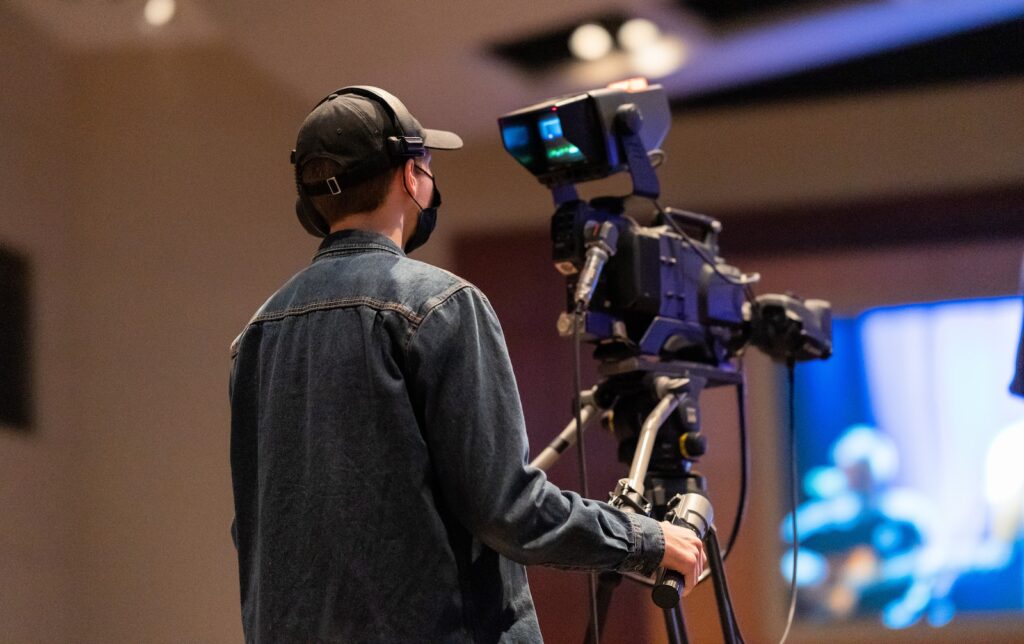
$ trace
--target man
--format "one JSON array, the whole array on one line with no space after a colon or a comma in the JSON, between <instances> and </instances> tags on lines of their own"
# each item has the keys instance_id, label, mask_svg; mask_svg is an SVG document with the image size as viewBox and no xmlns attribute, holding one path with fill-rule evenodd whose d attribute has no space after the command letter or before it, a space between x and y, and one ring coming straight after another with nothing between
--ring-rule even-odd
<instances>
[{"instance_id":1,"label":"man","mask_svg":"<svg viewBox=\"0 0 1024 644\"><path fill-rule=\"evenodd\" d=\"M231 457L243 624L248 642L537 642L541 638L523 564L545 564L580 570L611 569L649 574L662 563L695 580L705 562L700 541L688 530L627 513L558 489L527 464L527 443L518 395L500 328L487 299L474 286L447 272L405 257L430 235L440 198L428 150L460 148L462 139L452 133L423 129L394 97L374 87L340 89L317 105L301 126L293 159L300 198L296 209L308 231L325 237L310 266L296 275L268 300L233 344Z\"/></svg>"}]
</instances>

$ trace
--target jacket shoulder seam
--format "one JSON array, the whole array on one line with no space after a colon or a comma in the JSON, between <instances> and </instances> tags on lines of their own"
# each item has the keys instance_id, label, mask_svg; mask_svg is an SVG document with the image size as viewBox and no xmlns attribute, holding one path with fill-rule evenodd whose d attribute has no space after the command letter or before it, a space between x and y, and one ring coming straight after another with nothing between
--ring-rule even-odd
<instances>
[{"instance_id":1,"label":"jacket shoulder seam","mask_svg":"<svg viewBox=\"0 0 1024 644\"><path fill-rule=\"evenodd\" d=\"M436 310L452 299L459 292L466 289L473 289L474 287L468 282L461 281L454 284L440 294L430 299L434 300L420 318L419 322L411 328L405 343L405 350L408 352L412 344L415 334L426 319Z\"/></svg>"},{"instance_id":2,"label":"jacket shoulder seam","mask_svg":"<svg viewBox=\"0 0 1024 644\"><path fill-rule=\"evenodd\" d=\"M298 306L291 307L277 311L264 312L254 316L250 325L263 322L280 320L289 317L304 315L316 311L364 306L377 310L388 310L399 314L415 326L419 325L425 316L418 314L410 308L401 304L368 297L351 297L317 300Z\"/></svg>"}]
</instances>

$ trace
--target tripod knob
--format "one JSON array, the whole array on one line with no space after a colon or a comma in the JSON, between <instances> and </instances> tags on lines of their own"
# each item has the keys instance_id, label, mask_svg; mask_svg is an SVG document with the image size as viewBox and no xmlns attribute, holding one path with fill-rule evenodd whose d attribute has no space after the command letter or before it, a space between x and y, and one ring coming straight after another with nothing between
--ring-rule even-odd
<instances>
[{"instance_id":1,"label":"tripod knob","mask_svg":"<svg viewBox=\"0 0 1024 644\"><path fill-rule=\"evenodd\" d=\"M682 456L687 459L694 460L705 454L707 449L707 440L703 434L699 432L686 432L680 436L679 443L679 449Z\"/></svg>"}]
</instances>

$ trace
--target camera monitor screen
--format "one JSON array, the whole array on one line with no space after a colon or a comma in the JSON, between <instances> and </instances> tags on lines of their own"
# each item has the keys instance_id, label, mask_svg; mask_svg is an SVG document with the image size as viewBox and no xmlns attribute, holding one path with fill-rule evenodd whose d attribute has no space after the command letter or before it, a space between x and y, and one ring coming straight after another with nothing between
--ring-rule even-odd
<instances>
[{"instance_id":1,"label":"camera monitor screen","mask_svg":"<svg viewBox=\"0 0 1024 644\"><path fill-rule=\"evenodd\" d=\"M502 120L500 125L504 147L519 162L534 174L540 176L556 173L570 166L587 161L586 157L580 149L566 138L559 113L552 108Z\"/></svg>"},{"instance_id":2,"label":"camera monitor screen","mask_svg":"<svg viewBox=\"0 0 1024 644\"><path fill-rule=\"evenodd\" d=\"M864 620L897 629L924 622L939 628L962 614L1024 611L1024 399L1009 393L1021 330L1022 300L1018 297L942 302L868 310L855 319L834 319L834 356L828 361L799 365L795 392L800 498L797 513L800 546L798 560L799 618L812 622ZM791 572L792 537L788 515L779 527L787 550L779 569L787 581Z\"/></svg>"},{"instance_id":3,"label":"camera monitor screen","mask_svg":"<svg viewBox=\"0 0 1024 644\"><path fill-rule=\"evenodd\" d=\"M560 118L556 112L539 118L537 122L539 132L545 148L545 155L549 162L557 164L574 162L584 160L584 156L578 148L564 137Z\"/></svg>"}]
</instances>

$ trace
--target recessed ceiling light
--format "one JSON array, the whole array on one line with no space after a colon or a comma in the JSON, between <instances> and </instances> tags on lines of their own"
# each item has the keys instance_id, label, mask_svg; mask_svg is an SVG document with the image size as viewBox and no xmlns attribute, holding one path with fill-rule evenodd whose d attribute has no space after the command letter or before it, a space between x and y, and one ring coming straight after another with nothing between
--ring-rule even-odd
<instances>
[{"instance_id":1,"label":"recessed ceiling light","mask_svg":"<svg viewBox=\"0 0 1024 644\"><path fill-rule=\"evenodd\" d=\"M573 55L582 60L591 61L601 58L608 54L613 46L613 40L608 30L598 24L588 23L575 29L569 39L569 48Z\"/></svg>"},{"instance_id":2,"label":"recessed ceiling light","mask_svg":"<svg viewBox=\"0 0 1024 644\"><path fill-rule=\"evenodd\" d=\"M653 78L663 77L675 71L685 64L691 52L685 42L670 37L660 39L631 53L630 56L633 66L637 73Z\"/></svg>"},{"instance_id":3,"label":"recessed ceiling light","mask_svg":"<svg viewBox=\"0 0 1024 644\"><path fill-rule=\"evenodd\" d=\"M144 16L146 21L151 25L159 27L167 24L174 17L176 10L176 4L175 0L147 0L144 9Z\"/></svg>"},{"instance_id":4,"label":"recessed ceiling light","mask_svg":"<svg viewBox=\"0 0 1024 644\"><path fill-rule=\"evenodd\" d=\"M628 51L636 51L655 43L660 37L660 31L656 24L649 20L639 18L635 18L623 23L619 29L617 35L618 41L621 47Z\"/></svg>"}]
</instances>

